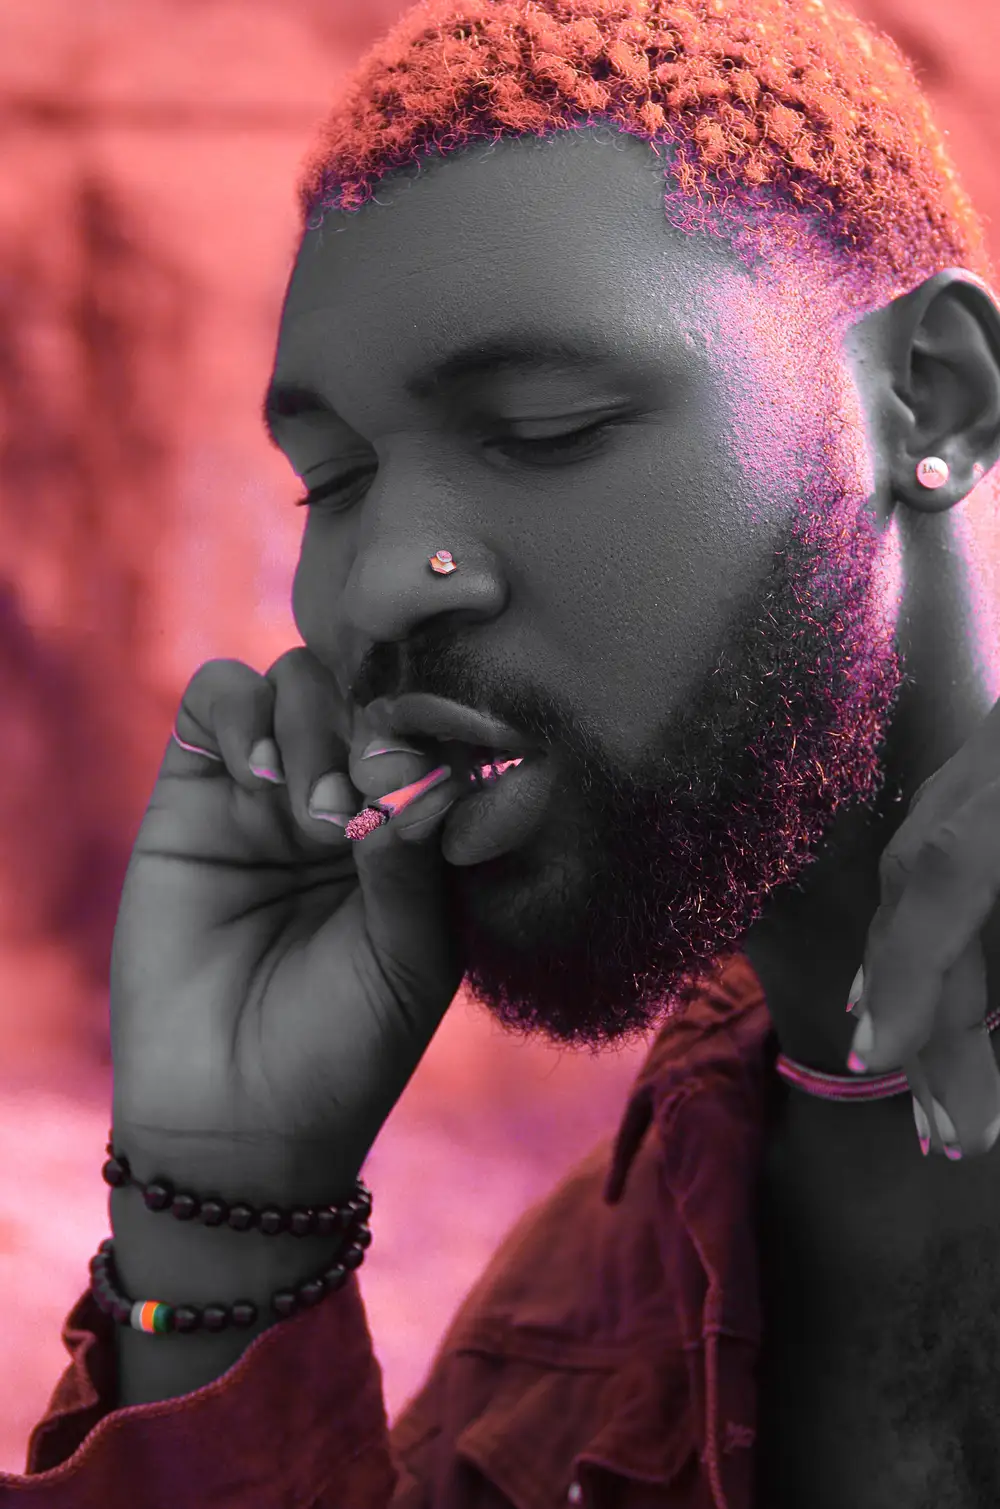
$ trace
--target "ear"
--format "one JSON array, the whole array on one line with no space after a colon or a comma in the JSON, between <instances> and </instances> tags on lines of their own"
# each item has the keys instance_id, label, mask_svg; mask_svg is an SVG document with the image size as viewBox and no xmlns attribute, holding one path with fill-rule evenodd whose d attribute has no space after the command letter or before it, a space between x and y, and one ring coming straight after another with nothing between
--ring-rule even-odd
<instances>
[{"instance_id":1,"label":"ear","mask_svg":"<svg viewBox=\"0 0 1000 1509\"><path fill-rule=\"evenodd\" d=\"M944 512L963 500L1000 458L1000 309L985 282L959 267L940 271L884 309L887 329L885 435L893 496L919 512ZM930 490L917 480L917 466L926 457L939 457L950 468L947 482Z\"/></svg>"}]
</instances>

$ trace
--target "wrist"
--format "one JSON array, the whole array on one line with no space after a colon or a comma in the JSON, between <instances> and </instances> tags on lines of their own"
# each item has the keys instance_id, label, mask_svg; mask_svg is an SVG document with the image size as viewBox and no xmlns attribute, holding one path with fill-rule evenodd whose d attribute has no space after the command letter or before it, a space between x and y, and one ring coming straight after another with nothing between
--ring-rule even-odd
<instances>
[{"instance_id":1,"label":"wrist","mask_svg":"<svg viewBox=\"0 0 1000 1509\"><path fill-rule=\"evenodd\" d=\"M165 1317L171 1323L166 1333L149 1334L121 1322L115 1327L119 1406L147 1403L193 1391L225 1373L260 1334L290 1312L324 1298L337 1302L334 1292L360 1263L370 1240L366 1220L359 1232L357 1209L342 1212L335 1229L299 1235L289 1229L262 1230L257 1226L206 1225L199 1219L180 1219L169 1209L149 1209L141 1189L131 1182L112 1187L109 1205L113 1237L112 1268L94 1283L110 1283L122 1306L119 1323L130 1303L152 1301L177 1311L188 1306L182 1331L175 1330L183 1316ZM257 1219L268 1207L280 1209L258 1177L238 1177L234 1188L241 1202L249 1189ZM195 1313L211 1306L230 1311L222 1330L206 1328ZM248 1301L257 1312L249 1327L235 1320L231 1307ZM189 1183L200 1189L200 1178Z\"/></svg>"},{"instance_id":2,"label":"wrist","mask_svg":"<svg viewBox=\"0 0 1000 1509\"><path fill-rule=\"evenodd\" d=\"M128 1187L111 1191L109 1203L115 1265L124 1293L134 1300L156 1299L172 1305L230 1304L239 1299L252 1300L261 1316L276 1319L270 1308L271 1296L332 1264L351 1241L343 1232L299 1237L289 1232L267 1235L257 1229L235 1230L227 1225L209 1228L199 1222L177 1220L167 1211L149 1211L138 1191Z\"/></svg>"},{"instance_id":3,"label":"wrist","mask_svg":"<svg viewBox=\"0 0 1000 1509\"><path fill-rule=\"evenodd\" d=\"M215 1196L230 1205L240 1203L260 1209L270 1206L285 1208L340 1205L356 1194L357 1168L349 1172L329 1143L229 1133L216 1135L149 1128L116 1122L108 1143L115 1156L126 1161L133 1180L142 1185L165 1181L178 1192L190 1192L201 1200Z\"/></svg>"}]
</instances>

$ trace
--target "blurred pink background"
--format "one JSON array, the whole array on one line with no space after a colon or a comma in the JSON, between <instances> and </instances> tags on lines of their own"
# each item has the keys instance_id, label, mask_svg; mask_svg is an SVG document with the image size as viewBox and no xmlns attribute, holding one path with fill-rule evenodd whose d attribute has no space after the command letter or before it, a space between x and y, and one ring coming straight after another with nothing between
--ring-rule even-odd
<instances>
[{"instance_id":1,"label":"blurred pink background","mask_svg":"<svg viewBox=\"0 0 1000 1509\"><path fill-rule=\"evenodd\" d=\"M291 185L312 125L353 60L405 6L385 0L72 0L6 0L0 11L0 509L0 751L0 1295L0 1470L23 1472L27 1438L65 1364L60 1324L87 1281L87 1260L110 1227L100 1167L110 1116L107 975L120 886L184 683L204 659L234 655L263 670L298 638L289 603L302 520L290 471L265 442L257 417L297 234ZM392 1417L420 1382L449 1316L511 1222L616 1123L641 1050L594 1060L506 1040L479 1009L458 998L365 1166L375 1196L374 1241L361 1276ZM916 63L1000 258L999 12L991 0L859 0L857 9L893 35ZM996 520L977 522L991 574L1000 560Z\"/></svg>"}]
</instances>

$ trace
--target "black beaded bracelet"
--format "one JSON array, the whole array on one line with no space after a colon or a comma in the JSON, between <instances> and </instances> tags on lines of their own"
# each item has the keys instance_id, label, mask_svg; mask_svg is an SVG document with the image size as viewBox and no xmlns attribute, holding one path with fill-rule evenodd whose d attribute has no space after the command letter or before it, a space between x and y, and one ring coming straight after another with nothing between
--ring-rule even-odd
<instances>
[{"instance_id":1,"label":"black beaded bracelet","mask_svg":"<svg viewBox=\"0 0 1000 1509\"><path fill-rule=\"evenodd\" d=\"M201 1330L217 1333L232 1327L246 1329L257 1321L258 1309L252 1301L244 1300L228 1305L219 1303L198 1307L189 1305L173 1306L157 1300L133 1301L122 1294L113 1255L113 1238L106 1238L90 1261L91 1291L100 1310L118 1323L149 1334L189 1333ZM314 1278L305 1280L290 1289L278 1291L271 1297L271 1307L276 1316L283 1319L317 1304L328 1294L341 1288L352 1270L360 1266L372 1238L367 1226L362 1226L339 1259Z\"/></svg>"},{"instance_id":2,"label":"black beaded bracelet","mask_svg":"<svg viewBox=\"0 0 1000 1509\"><path fill-rule=\"evenodd\" d=\"M209 1228L225 1224L238 1231L257 1229L267 1236L287 1232L300 1236L313 1235L328 1236L347 1231L357 1218L367 1221L372 1211L372 1194L360 1178L355 1181L353 1195L340 1205L282 1207L269 1205L258 1211L247 1202L228 1203L217 1196L199 1197L190 1193L176 1191L170 1180L157 1179L145 1184L133 1177L127 1158L123 1155L115 1155L110 1139L106 1149L109 1156L102 1168L102 1176L106 1184L114 1188L131 1184L141 1191L146 1207L152 1211L168 1210L177 1219L183 1221L198 1220Z\"/></svg>"},{"instance_id":3,"label":"black beaded bracelet","mask_svg":"<svg viewBox=\"0 0 1000 1509\"><path fill-rule=\"evenodd\" d=\"M341 1236L336 1259L318 1275L271 1296L273 1314L283 1319L319 1302L326 1294L340 1288L350 1272L361 1264L372 1237L367 1224L372 1208L372 1193L358 1177L351 1197L338 1205L283 1207L270 1206L257 1210L246 1202L229 1203L216 1196L201 1197L175 1190L170 1180L160 1178L145 1184L133 1177L127 1157L113 1153L113 1129L107 1145L108 1158L102 1168L102 1179L113 1188L132 1184L141 1191L145 1205L152 1211L167 1210L179 1221L199 1220L209 1228L226 1224L239 1232L255 1229L268 1236L287 1231L295 1235ZM122 1294L113 1258L113 1238L107 1238L90 1262L91 1291L99 1308L117 1322L147 1333L192 1332L201 1329L212 1332L252 1326L258 1318L257 1306L248 1300L198 1307L189 1305L173 1306L157 1300L130 1300Z\"/></svg>"}]
</instances>

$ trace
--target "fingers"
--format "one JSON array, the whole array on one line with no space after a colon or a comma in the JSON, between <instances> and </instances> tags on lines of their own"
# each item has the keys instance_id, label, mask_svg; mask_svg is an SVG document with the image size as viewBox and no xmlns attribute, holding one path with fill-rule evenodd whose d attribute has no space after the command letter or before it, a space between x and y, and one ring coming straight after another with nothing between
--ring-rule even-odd
<instances>
[{"instance_id":1,"label":"fingers","mask_svg":"<svg viewBox=\"0 0 1000 1509\"><path fill-rule=\"evenodd\" d=\"M264 677L237 659L213 659L200 666L190 680L178 708L173 734L164 756L161 772L176 776L222 774L222 767L247 790L255 791L265 784L249 770L249 754L255 744L273 734L273 690ZM206 768L206 759L219 769Z\"/></svg>"},{"instance_id":2,"label":"fingers","mask_svg":"<svg viewBox=\"0 0 1000 1509\"><path fill-rule=\"evenodd\" d=\"M228 772L245 790L255 793L276 785L284 789L291 816L306 837L351 851L344 826L369 800L380 798L429 774L440 751L422 752L400 740L369 740L360 719L352 737L351 716L333 676L305 646L297 646L281 655L263 676L237 659L212 659L197 669L184 694L163 764L169 774L204 777ZM414 843L424 837L465 787L457 776L419 798L391 824L396 838ZM369 747L387 751L368 759L361 758Z\"/></svg>"},{"instance_id":3,"label":"fingers","mask_svg":"<svg viewBox=\"0 0 1000 1509\"><path fill-rule=\"evenodd\" d=\"M870 1073L903 1065L913 1092L918 1133L929 1135L931 1147L955 1160L988 1152L1000 1135L1000 1075L986 1022L988 1001L985 960L980 934L1000 889L1000 780L982 784L958 806L942 811L940 790L935 794L938 814L929 820L924 806L920 825L910 817L882 859L882 901L870 930L864 965L864 992L855 1012L862 1017L853 1048Z\"/></svg>"},{"instance_id":4,"label":"fingers","mask_svg":"<svg viewBox=\"0 0 1000 1509\"><path fill-rule=\"evenodd\" d=\"M920 803L922 820L929 826L958 809L990 783L995 776L997 765L998 728L1000 724L1000 699L989 713L951 758L919 786L910 801L910 812Z\"/></svg>"},{"instance_id":5,"label":"fingers","mask_svg":"<svg viewBox=\"0 0 1000 1509\"><path fill-rule=\"evenodd\" d=\"M987 1012L986 960L977 934L945 975L935 1028L919 1059L925 1078L925 1093L916 1094L928 1119L933 1147L952 1159L983 1154L993 1145L1000 1130L1000 1076L985 1019Z\"/></svg>"},{"instance_id":6,"label":"fingers","mask_svg":"<svg viewBox=\"0 0 1000 1509\"><path fill-rule=\"evenodd\" d=\"M273 734L281 752L291 814L303 832L313 839L348 845L341 826L329 817L351 818L362 802L347 773L350 732L348 709L330 672L304 647L295 647L278 658L266 673L274 694ZM321 782L312 811L310 806L317 784ZM328 814L325 818L313 814L318 811Z\"/></svg>"},{"instance_id":7,"label":"fingers","mask_svg":"<svg viewBox=\"0 0 1000 1509\"><path fill-rule=\"evenodd\" d=\"M266 674L274 689L274 735L281 751L292 814L306 834L351 846L343 827L370 799L381 797L426 775L437 762L434 753L421 753L398 740L369 740L362 719L353 731L349 712L332 676L304 646L285 653ZM391 822L396 837L430 814L442 810L446 799L436 790L415 802L404 820ZM391 751L364 761L360 755L372 744Z\"/></svg>"},{"instance_id":8,"label":"fingers","mask_svg":"<svg viewBox=\"0 0 1000 1509\"><path fill-rule=\"evenodd\" d=\"M405 786L425 774L436 762L432 756L407 747L403 741L396 739L372 739L371 745L362 747L357 754L352 754L349 766L350 775L355 788L367 798L380 798L388 792ZM375 752L365 757L365 749L373 746Z\"/></svg>"},{"instance_id":9,"label":"fingers","mask_svg":"<svg viewBox=\"0 0 1000 1509\"><path fill-rule=\"evenodd\" d=\"M264 676L237 659L219 659L206 662L192 676L183 696L164 763L169 774L205 776L226 772L245 790L254 793L278 787L286 791L292 817L308 837L349 847L341 826L312 817L307 806L316 781L325 776L325 801L348 820L362 803L347 774L347 714L333 679L305 647L296 647L279 657Z\"/></svg>"},{"instance_id":10,"label":"fingers","mask_svg":"<svg viewBox=\"0 0 1000 1509\"><path fill-rule=\"evenodd\" d=\"M916 853L902 883L902 870L894 881L898 896L894 906L882 904L873 927L872 942L865 968L865 992L860 1004L870 1022L861 1021L854 1049L871 1073L897 1066L923 1049L930 1039L946 975L981 928L1000 891L1000 780L982 789L946 820L934 826ZM959 1020L951 1024L955 1030L976 1025L969 1017L972 1006L958 1002Z\"/></svg>"}]
</instances>

